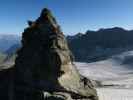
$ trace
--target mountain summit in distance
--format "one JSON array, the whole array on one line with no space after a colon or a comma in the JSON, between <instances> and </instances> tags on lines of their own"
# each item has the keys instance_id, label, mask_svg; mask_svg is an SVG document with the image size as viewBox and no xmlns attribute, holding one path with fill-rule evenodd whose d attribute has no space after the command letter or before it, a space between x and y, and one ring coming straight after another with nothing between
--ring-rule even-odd
<instances>
[{"instance_id":1,"label":"mountain summit in distance","mask_svg":"<svg viewBox=\"0 0 133 100\"><path fill-rule=\"evenodd\" d=\"M133 38L132 40L133 34L133 30L126 30L122 28L118 27L113 27L115 28L100 29L97 31L87 31L86 33L82 34L80 32L80 37L79 35L69 36L67 38L69 42L69 45L72 51L75 56L76 61L86 62L90 62L99 61L97 60L105 59L112 55L120 53L124 51L132 50L133 48Z\"/></svg>"}]
</instances>

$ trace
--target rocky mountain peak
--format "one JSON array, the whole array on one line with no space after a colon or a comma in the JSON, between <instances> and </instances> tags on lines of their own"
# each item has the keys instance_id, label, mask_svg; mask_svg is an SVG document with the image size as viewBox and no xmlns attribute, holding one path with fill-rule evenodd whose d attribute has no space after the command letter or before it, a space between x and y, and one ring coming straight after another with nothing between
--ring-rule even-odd
<instances>
[{"instance_id":1,"label":"rocky mountain peak","mask_svg":"<svg viewBox=\"0 0 133 100\"><path fill-rule=\"evenodd\" d=\"M14 83L13 81L14 86L14 90L9 90L12 91L9 95L12 98L9 100L78 100L85 100L83 99L90 100L97 100L97 96L96 91L93 86L90 80L80 75L75 66L73 63L73 57L71 51L69 50L67 42L65 37L59 27L59 26L49 10L45 8L44 8L39 18L33 22L31 21L27 23L29 23L29 27L25 29L22 35L22 47L18 50L17 55L17 57L15 61L14 70Z\"/></svg>"},{"instance_id":2,"label":"rocky mountain peak","mask_svg":"<svg viewBox=\"0 0 133 100\"><path fill-rule=\"evenodd\" d=\"M59 29L59 25L57 23L50 10L46 8L44 8L41 13L39 18L37 19L35 23L37 24L46 25L45 28L47 25L47 29L48 28L52 31L57 31L55 30Z\"/></svg>"},{"instance_id":3,"label":"rocky mountain peak","mask_svg":"<svg viewBox=\"0 0 133 100\"><path fill-rule=\"evenodd\" d=\"M41 13L40 16L40 18L44 19L43 18L47 20L49 19L47 18L53 18L53 16L50 10L46 8L44 8Z\"/></svg>"}]
</instances>

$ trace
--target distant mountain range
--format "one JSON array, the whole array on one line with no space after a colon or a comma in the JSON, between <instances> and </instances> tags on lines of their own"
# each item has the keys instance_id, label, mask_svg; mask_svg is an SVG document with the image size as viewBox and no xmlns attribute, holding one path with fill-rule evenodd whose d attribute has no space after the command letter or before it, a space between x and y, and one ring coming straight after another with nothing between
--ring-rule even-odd
<instances>
[{"instance_id":1,"label":"distant mountain range","mask_svg":"<svg viewBox=\"0 0 133 100\"><path fill-rule=\"evenodd\" d=\"M74 54L75 58L76 61L85 62L92 62L102 60L104 60L116 54L119 54L126 51L133 50L133 30L131 30L129 31L122 28L116 27L113 28L101 29L97 31L88 31L85 33L79 33L73 36L67 36L68 43L70 48L71 49L73 54ZM21 37L16 35L0 35L0 52L3 52L8 55L8 58L15 53L18 48L20 48L21 45L20 44Z\"/></svg>"},{"instance_id":2,"label":"distant mountain range","mask_svg":"<svg viewBox=\"0 0 133 100\"><path fill-rule=\"evenodd\" d=\"M5 34L0 34L0 62L1 64L4 60L5 62L5 59L9 59L10 57L12 58L14 58L10 56L14 56L14 55L16 51L20 46L20 43L21 37L17 35Z\"/></svg>"},{"instance_id":3,"label":"distant mountain range","mask_svg":"<svg viewBox=\"0 0 133 100\"><path fill-rule=\"evenodd\" d=\"M89 62L97 61L99 60L103 60L115 54L117 54L125 51L132 50L133 48L133 30L131 30L129 31L122 28L116 27L112 28L104 29L101 29L97 31L86 31L88 32L84 33L85 34L79 33L73 36L68 36L67 38L69 42L69 45L72 51L75 56L76 61Z\"/></svg>"},{"instance_id":4,"label":"distant mountain range","mask_svg":"<svg viewBox=\"0 0 133 100\"><path fill-rule=\"evenodd\" d=\"M4 52L9 49L12 45L16 44L20 44L21 37L17 35L5 34L0 34L0 51L3 52Z\"/></svg>"}]
</instances>

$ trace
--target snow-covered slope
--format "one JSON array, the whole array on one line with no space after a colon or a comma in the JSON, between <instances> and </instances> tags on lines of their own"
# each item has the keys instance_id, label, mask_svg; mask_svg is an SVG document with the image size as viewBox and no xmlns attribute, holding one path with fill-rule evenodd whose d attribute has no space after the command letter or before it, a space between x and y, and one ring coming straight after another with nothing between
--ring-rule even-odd
<instances>
[{"instance_id":1,"label":"snow-covered slope","mask_svg":"<svg viewBox=\"0 0 133 100\"><path fill-rule=\"evenodd\" d=\"M129 51L124 53L123 53L119 55L116 55L112 57L109 59L101 61L90 63L84 63L78 62L74 63L76 64L78 69L81 74L91 79L99 81L103 84L102 85L108 86L111 85L117 86L118 89L118 87L125 88L133 88L133 63L132 65L133 61L133 51Z\"/></svg>"},{"instance_id":2,"label":"snow-covered slope","mask_svg":"<svg viewBox=\"0 0 133 100\"><path fill-rule=\"evenodd\" d=\"M120 89L106 88L98 88L97 90L99 98L99 100L133 100L133 90L131 89Z\"/></svg>"}]
</instances>

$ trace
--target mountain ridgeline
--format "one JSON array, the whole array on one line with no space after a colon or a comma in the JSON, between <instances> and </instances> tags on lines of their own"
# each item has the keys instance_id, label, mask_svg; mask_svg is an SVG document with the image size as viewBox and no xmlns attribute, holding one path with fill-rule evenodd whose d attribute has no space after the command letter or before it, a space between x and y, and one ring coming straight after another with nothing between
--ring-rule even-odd
<instances>
[{"instance_id":1,"label":"mountain ridgeline","mask_svg":"<svg viewBox=\"0 0 133 100\"><path fill-rule=\"evenodd\" d=\"M104 29L101 29L97 31L87 31L85 34L79 33L73 36L68 36L67 39L68 39L70 48L75 56L75 60L78 61L89 62L101 60L105 59L115 54L118 54L125 51L132 50L133 46L133 30L129 31L122 28L116 27L112 28Z\"/></svg>"},{"instance_id":2,"label":"mountain ridgeline","mask_svg":"<svg viewBox=\"0 0 133 100\"><path fill-rule=\"evenodd\" d=\"M73 36L67 36L67 39L69 43L69 46L71 50L75 57L75 60L78 61L87 62L91 62L105 59L115 54L117 54L121 53L125 51L132 50L133 48L133 30L131 30L129 31L122 28L116 27L113 28L101 29L97 31L87 31L84 35L83 33L79 33ZM0 35L0 52L4 52L5 54L3 55L8 55L8 58L15 53L16 49L17 51L19 47L20 49L20 38L19 36L9 35L11 36L5 35ZM8 45L5 45L6 44Z\"/></svg>"}]
</instances>

